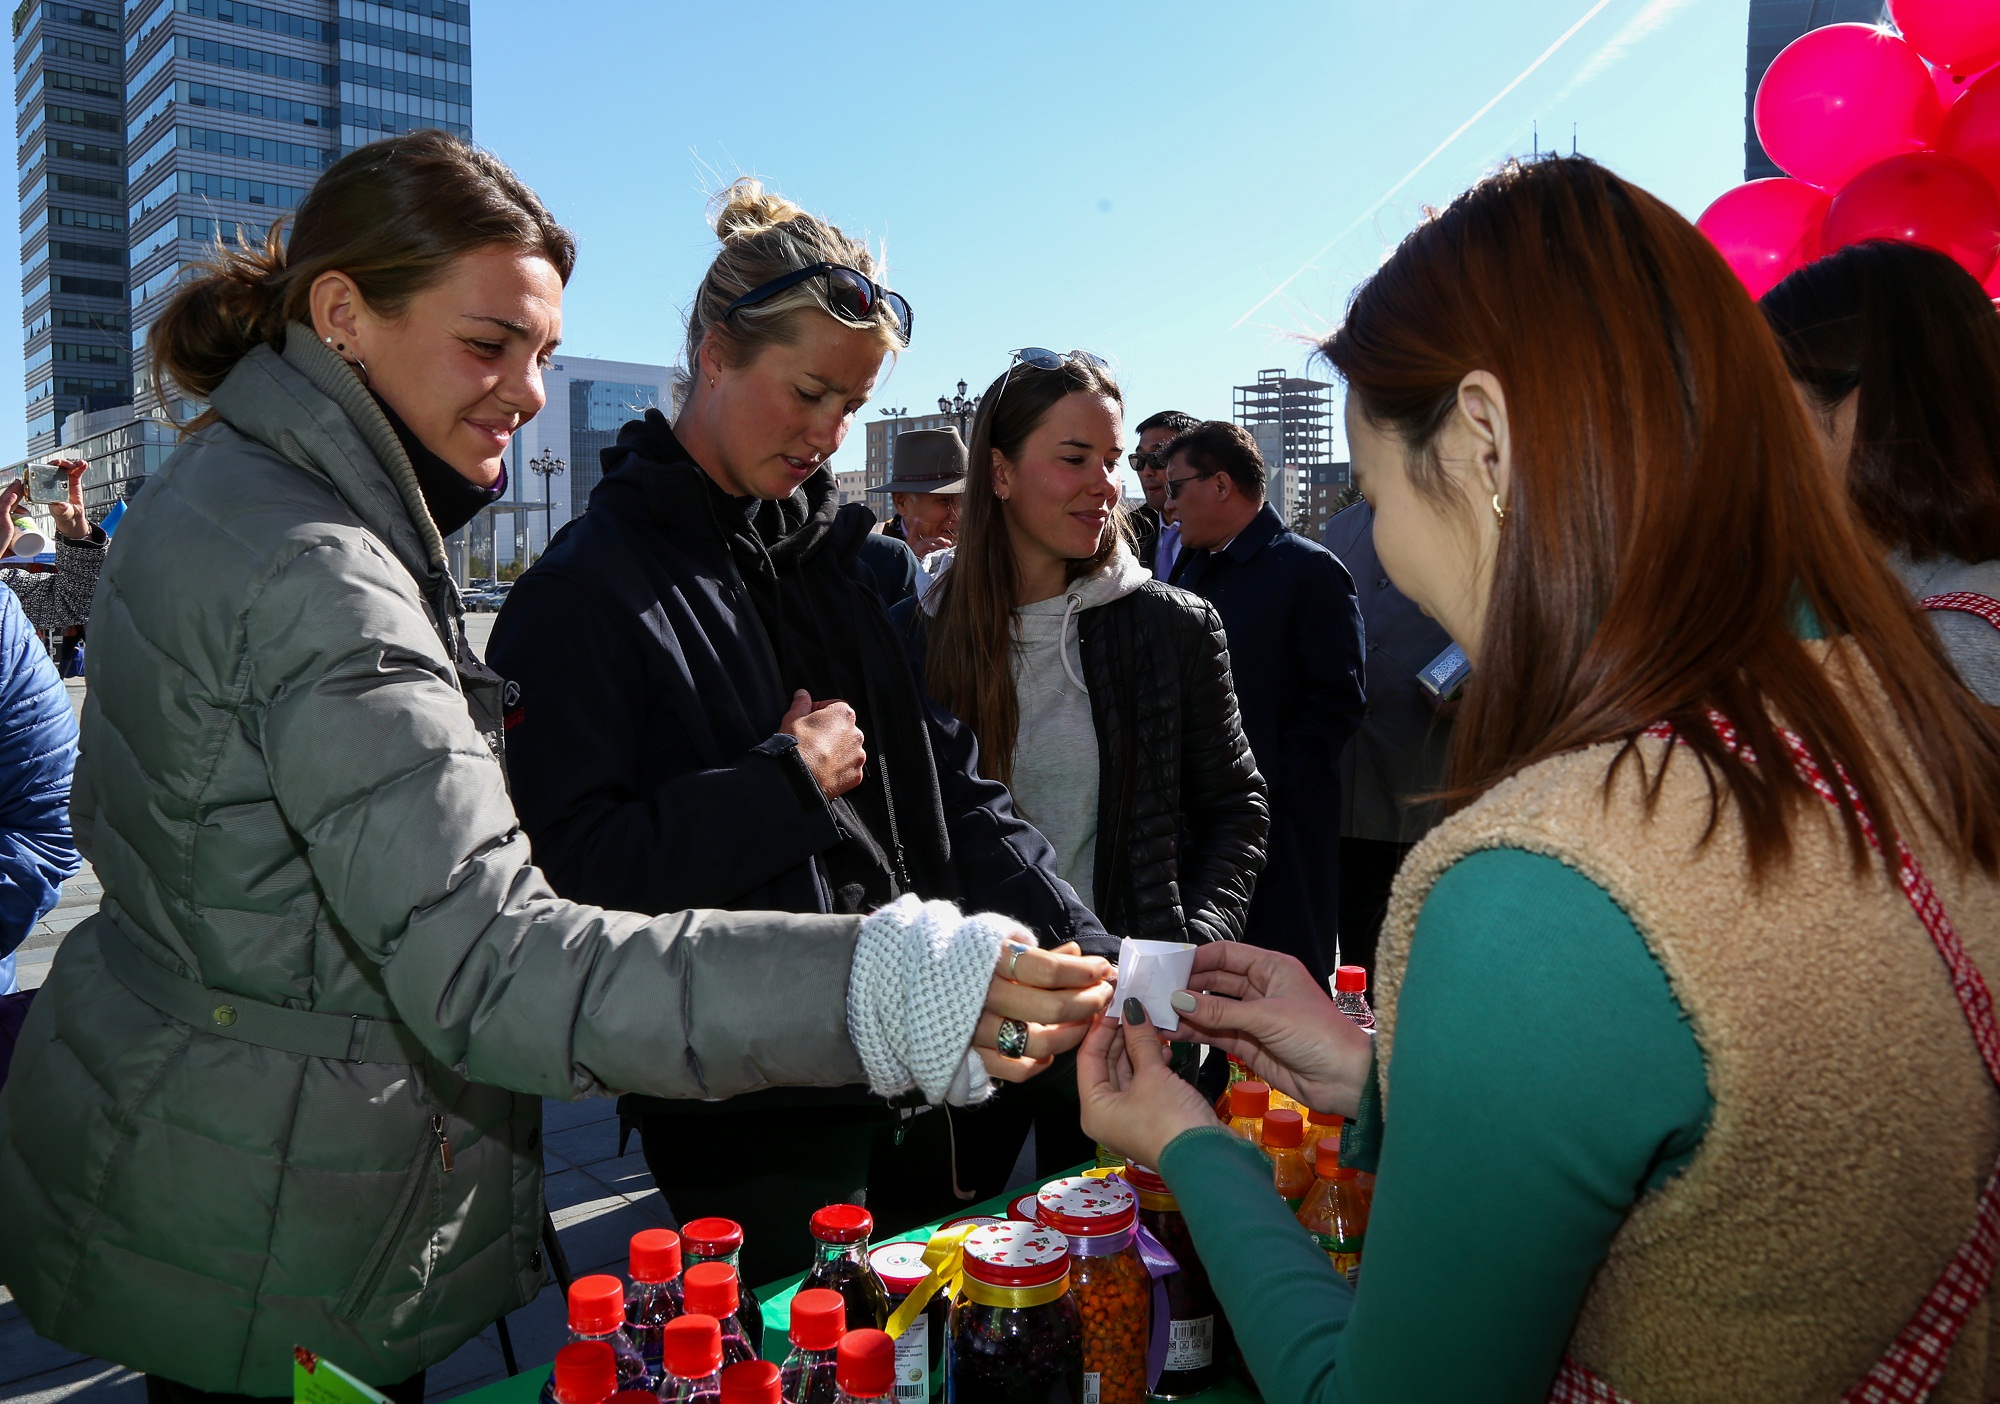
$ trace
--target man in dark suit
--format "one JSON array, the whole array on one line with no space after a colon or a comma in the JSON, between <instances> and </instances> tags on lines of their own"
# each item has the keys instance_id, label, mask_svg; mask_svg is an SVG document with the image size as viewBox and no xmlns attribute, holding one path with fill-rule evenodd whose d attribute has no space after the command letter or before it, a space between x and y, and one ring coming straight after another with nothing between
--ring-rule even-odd
<instances>
[{"instance_id":1,"label":"man in dark suit","mask_svg":"<svg viewBox=\"0 0 2000 1404\"><path fill-rule=\"evenodd\" d=\"M1162 518L1165 501L1165 463L1161 453L1176 436L1196 427L1200 421L1185 412L1166 410L1151 415L1136 427L1137 444L1128 461L1138 477L1145 503L1132 514L1137 559L1159 579L1169 580L1180 551L1178 528Z\"/></svg>"},{"instance_id":2,"label":"man in dark suit","mask_svg":"<svg viewBox=\"0 0 2000 1404\"><path fill-rule=\"evenodd\" d=\"M1265 499L1267 472L1253 439L1239 426L1213 420L1180 434L1163 450L1168 516L1179 524L1182 552L1172 582L1213 602L1225 624L1245 734L1270 789L1272 812L1269 857L1250 909L1244 940L1297 956L1323 981L1337 963L1341 813L1339 763L1343 748L1364 717L1362 627L1354 584L1345 566L1327 549L1290 531Z\"/></svg>"}]
</instances>

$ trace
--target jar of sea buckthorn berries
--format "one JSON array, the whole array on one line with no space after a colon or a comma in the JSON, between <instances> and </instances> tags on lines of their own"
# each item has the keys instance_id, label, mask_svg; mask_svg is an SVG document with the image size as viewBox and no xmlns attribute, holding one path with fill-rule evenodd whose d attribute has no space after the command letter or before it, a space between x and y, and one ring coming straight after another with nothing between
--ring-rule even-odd
<instances>
[{"instance_id":1,"label":"jar of sea buckthorn berries","mask_svg":"<svg viewBox=\"0 0 2000 1404\"><path fill-rule=\"evenodd\" d=\"M1136 1242L1138 1205L1135 1193L1124 1181L1116 1178L1071 1177L1054 1181L1038 1192L1037 1203L1041 1224L1066 1235L1072 1260L1071 1276L1084 1324L1085 1399L1104 1404L1144 1404L1147 1392L1147 1358L1152 1306L1151 1278Z\"/></svg>"}]
</instances>

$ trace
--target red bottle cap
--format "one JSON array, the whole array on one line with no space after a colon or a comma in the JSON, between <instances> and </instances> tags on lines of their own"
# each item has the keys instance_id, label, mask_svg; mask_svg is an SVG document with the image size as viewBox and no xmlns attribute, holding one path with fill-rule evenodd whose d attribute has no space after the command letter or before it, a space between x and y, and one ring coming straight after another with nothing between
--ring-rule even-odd
<instances>
[{"instance_id":1,"label":"red bottle cap","mask_svg":"<svg viewBox=\"0 0 2000 1404\"><path fill-rule=\"evenodd\" d=\"M890 1395L895 1388L895 1341L882 1330L862 1328L847 1333L839 1342L836 1366L837 1386L844 1395L857 1399L874 1399Z\"/></svg>"},{"instance_id":2,"label":"red bottle cap","mask_svg":"<svg viewBox=\"0 0 2000 1404\"><path fill-rule=\"evenodd\" d=\"M1303 1116L1299 1112L1286 1108L1278 1108L1267 1111L1262 1121L1262 1142L1265 1146L1277 1149L1299 1147L1303 1145L1305 1124Z\"/></svg>"},{"instance_id":3,"label":"red bottle cap","mask_svg":"<svg viewBox=\"0 0 2000 1404\"><path fill-rule=\"evenodd\" d=\"M1336 1165L1327 1173L1327 1178L1336 1182L1353 1182L1357 1180L1360 1172L1354 1167Z\"/></svg>"},{"instance_id":4,"label":"red bottle cap","mask_svg":"<svg viewBox=\"0 0 2000 1404\"><path fill-rule=\"evenodd\" d=\"M1257 1118L1264 1116L1269 1107L1270 1088L1264 1082L1253 1080L1244 1080L1233 1085L1228 1089L1231 1117Z\"/></svg>"},{"instance_id":5,"label":"red bottle cap","mask_svg":"<svg viewBox=\"0 0 2000 1404\"><path fill-rule=\"evenodd\" d=\"M581 1335L601 1335L620 1328L624 1323L624 1288L618 1277L608 1274L592 1274L573 1279L568 1296L568 1315L571 1332Z\"/></svg>"},{"instance_id":6,"label":"red bottle cap","mask_svg":"<svg viewBox=\"0 0 2000 1404\"><path fill-rule=\"evenodd\" d=\"M621 1391L610 1396L606 1404L659 1404L659 1396L650 1390L633 1389Z\"/></svg>"},{"instance_id":7,"label":"red bottle cap","mask_svg":"<svg viewBox=\"0 0 2000 1404\"><path fill-rule=\"evenodd\" d=\"M805 1350L820 1351L832 1350L837 1346L845 1329L846 1307L844 1298L834 1290L822 1288L801 1290L791 1299L789 1338L793 1345Z\"/></svg>"},{"instance_id":8,"label":"red bottle cap","mask_svg":"<svg viewBox=\"0 0 2000 1404\"><path fill-rule=\"evenodd\" d=\"M734 1315L738 1310L740 1293L737 1270L726 1262L701 1263L687 1269L684 1275L683 1290L684 1305L687 1312L721 1318Z\"/></svg>"},{"instance_id":9,"label":"red bottle cap","mask_svg":"<svg viewBox=\"0 0 2000 1404\"><path fill-rule=\"evenodd\" d=\"M1019 1197L1010 1205L1009 1216L1013 1220L1025 1222L1039 1222L1039 1213L1037 1203L1037 1193L1032 1191Z\"/></svg>"},{"instance_id":10,"label":"red bottle cap","mask_svg":"<svg viewBox=\"0 0 2000 1404\"><path fill-rule=\"evenodd\" d=\"M872 1232L872 1217L868 1211L858 1206L847 1204L836 1204L821 1208L812 1215L810 1223L811 1232L814 1238L824 1243L845 1244L865 1241Z\"/></svg>"},{"instance_id":11,"label":"red bottle cap","mask_svg":"<svg viewBox=\"0 0 2000 1404\"><path fill-rule=\"evenodd\" d=\"M897 1242L880 1246L869 1253L869 1264L890 1294L899 1298L907 1295L922 1285L930 1270L923 1260L925 1244L916 1242Z\"/></svg>"},{"instance_id":12,"label":"red bottle cap","mask_svg":"<svg viewBox=\"0 0 2000 1404\"><path fill-rule=\"evenodd\" d=\"M723 1371L720 1380L720 1404L782 1404L782 1379L780 1367L770 1361L757 1360L741 1362Z\"/></svg>"},{"instance_id":13,"label":"red bottle cap","mask_svg":"<svg viewBox=\"0 0 2000 1404\"><path fill-rule=\"evenodd\" d=\"M715 1258L739 1251L743 1241L743 1231L740 1225L726 1218L710 1217L687 1222L682 1226L681 1235L688 1252L698 1257Z\"/></svg>"},{"instance_id":14,"label":"red bottle cap","mask_svg":"<svg viewBox=\"0 0 2000 1404\"><path fill-rule=\"evenodd\" d=\"M665 1323L661 1333L663 1369L680 1379L702 1379L719 1372L722 1360L722 1340L719 1321L711 1315L687 1314Z\"/></svg>"},{"instance_id":15,"label":"red bottle cap","mask_svg":"<svg viewBox=\"0 0 2000 1404\"><path fill-rule=\"evenodd\" d=\"M634 1282L654 1284L671 1282L680 1275L682 1268L681 1237L671 1230L657 1228L640 1231L631 1238L629 1256L630 1274Z\"/></svg>"},{"instance_id":16,"label":"red bottle cap","mask_svg":"<svg viewBox=\"0 0 2000 1404\"><path fill-rule=\"evenodd\" d=\"M1070 1255L1066 1236L1055 1229L1013 1221L1005 1221L973 1229L964 1244L964 1266L967 1276L992 1286L1013 1287L1039 1286L1058 1281L1068 1273Z\"/></svg>"},{"instance_id":17,"label":"red bottle cap","mask_svg":"<svg viewBox=\"0 0 2000 1404\"><path fill-rule=\"evenodd\" d=\"M1340 1147L1337 1141L1329 1137L1321 1140L1315 1144L1315 1172L1321 1178L1335 1178L1334 1172L1339 1168Z\"/></svg>"},{"instance_id":18,"label":"red bottle cap","mask_svg":"<svg viewBox=\"0 0 2000 1404\"><path fill-rule=\"evenodd\" d=\"M1342 1126L1344 1119L1339 1113L1329 1112L1311 1111L1308 1118L1309 1122L1314 1125L1323 1125Z\"/></svg>"},{"instance_id":19,"label":"red bottle cap","mask_svg":"<svg viewBox=\"0 0 2000 1404\"><path fill-rule=\"evenodd\" d=\"M1043 1187L1037 1195L1039 1222L1070 1237L1093 1237L1119 1234L1130 1228L1137 1218L1137 1196L1132 1187L1117 1177L1094 1178L1081 1176L1059 1179Z\"/></svg>"},{"instance_id":20,"label":"red bottle cap","mask_svg":"<svg viewBox=\"0 0 2000 1404\"><path fill-rule=\"evenodd\" d=\"M603 1341L583 1341L565 1345L557 1351L554 1366L554 1392L558 1404L600 1404L615 1392L618 1384L615 1355L610 1344Z\"/></svg>"},{"instance_id":21,"label":"red bottle cap","mask_svg":"<svg viewBox=\"0 0 2000 1404\"><path fill-rule=\"evenodd\" d=\"M1335 987L1337 992L1365 992L1367 988L1367 973L1364 967L1353 965L1344 965L1337 967L1335 974Z\"/></svg>"}]
</instances>

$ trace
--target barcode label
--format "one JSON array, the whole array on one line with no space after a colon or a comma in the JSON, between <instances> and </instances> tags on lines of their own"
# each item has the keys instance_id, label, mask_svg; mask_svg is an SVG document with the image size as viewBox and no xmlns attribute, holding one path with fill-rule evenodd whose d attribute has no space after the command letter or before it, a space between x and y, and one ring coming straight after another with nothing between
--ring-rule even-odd
<instances>
[{"instance_id":1,"label":"barcode label","mask_svg":"<svg viewBox=\"0 0 2000 1404\"><path fill-rule=\"evenodd\" d=\"M1101 1374L1094 1372L1086 1372L1084 1376L1084 1388L1082 1404L1100 1404L1101 1388Z\"/></svg>"},{"instance_id":2,"label":"barcode label","mask_svg":"<svg viewBox=\"0 0 2000 1404\"><path fill-rule=\"evenodd\" d=\"M1165 1367L1166 1371L1184 1371L1208 1368L1214 1361L1214 1316L1171 1321Z\"/></svg>"},{"instance_id":3,"label":"barcode label","mask_svg":"<svg viewBox=\"0 0 2000 1404\"><path fill-rule=\"evenodd\" d=\"M899 1404L922 1404L929 1396L928 1368L930 1319L919 1314L896 1340L896 1398Z\"/></svg>"},{"instance_id":4,"label":"barcode label","mask_svg":"<svg viewBox=\"0 0 2000 1404\"><path fill-rule=\"evenodd\" d=\"M899 1382L896 1386L895 1393L898 1401L921 1401L927 1398L928 1394L927 1382L920 1380L914 1383Z\"/></svg>"}]
</instances>

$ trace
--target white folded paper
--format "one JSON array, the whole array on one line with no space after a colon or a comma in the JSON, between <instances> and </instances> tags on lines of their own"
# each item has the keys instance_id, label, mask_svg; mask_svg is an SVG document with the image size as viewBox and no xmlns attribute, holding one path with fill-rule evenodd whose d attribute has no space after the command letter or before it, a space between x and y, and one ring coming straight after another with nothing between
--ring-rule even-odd
<instances>
[{"instance_id":1,"label":"white folded paper","mask_svg":"<svg viewBox=\"0 0 2000 1404\"><path fill-rule=\"evenodd\" d=\"M1171 995L1187 988L1196 947L1192 944L1128 938L1122 939L1118 962L1118 980L1110 1012L1113 1018L1121 1020L1126 998L1136 998L1143 1004L1154 1027L1170 1032L1178 1029L1179 1015L1170 1002Z\"/></svg>"}]
</instances>

